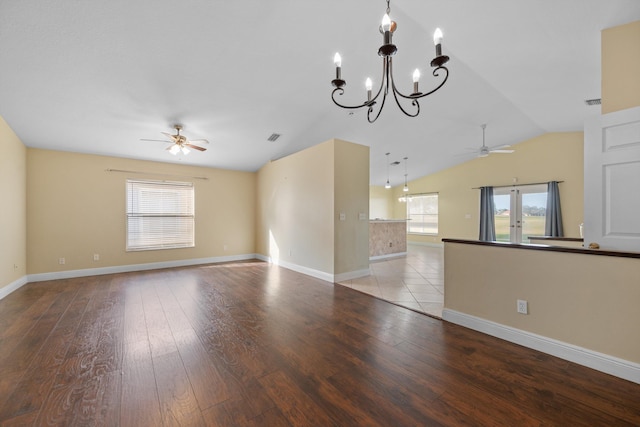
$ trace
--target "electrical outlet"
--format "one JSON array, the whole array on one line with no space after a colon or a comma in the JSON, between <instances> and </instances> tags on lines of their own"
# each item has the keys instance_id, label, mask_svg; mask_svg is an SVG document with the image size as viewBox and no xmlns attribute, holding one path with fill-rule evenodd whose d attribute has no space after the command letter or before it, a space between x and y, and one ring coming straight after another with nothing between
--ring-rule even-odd
<instances>
[{"instance_id":1,"label":"electrical outlet","mask_svg":"<svg viewBox=\"0 0 640 427\"><path fill-rule=\"evenodd\" d=\"M62 257L60 258L59 259L59 265L64 265L65 263L65 259L66 258Z\"/></svg>"},{"instance_id":2,"label":"electrical outlet","mask_svg":"<svg viewBox=\"0 0 640 427\"><path fill-rule=\"evenodd\" d=\"M93 256L93 260L95 261L99 261L100 259L100 258L99 254L94 254Z\"/></svg>"},{"instance_id":3,"label":"electrical outlet","mask_svg":"<svg viewBox=\"0 0 640 427\"><path fill-rule=\"evenodd\" d=\"M528 302L525 300L517 300L517 312L521 314L528 314Z\"/></svg>"}]
</instances>

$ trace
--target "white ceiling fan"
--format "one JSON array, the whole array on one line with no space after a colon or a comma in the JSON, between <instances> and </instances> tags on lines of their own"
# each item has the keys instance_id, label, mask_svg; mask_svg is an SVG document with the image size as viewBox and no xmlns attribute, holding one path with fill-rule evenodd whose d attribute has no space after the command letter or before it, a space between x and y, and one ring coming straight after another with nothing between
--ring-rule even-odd
<instances>
[{"instance_id":1,"label":"white ceiling fan","mask_svg":"<svg viewBox=\"0 0 640 427\"><path fill-rule=\"evenodd\" d=\"M470 149L477 152L477 157L486 157L490 154L494 153L505 154L512 153L516 150L508 149L503 149L511 146L507 144L493 147L486 146L485 141L485 134L486 124L481 124L483 136L482 141L482 146L478 149Z\"/></svg>"},{"instance_id":2,"label":"white ceiling fan","mask_svg":"<svg viewBox=\"0 0 640 427\"><path fill-rule=\"evenodd\" d=\"M173 135L166 132L160 132L171 140L140 139L142 141L149 141L170 143L171 145L165 149L171 153L171 154L176 155L180 152L186 155L190 152L189 148L201 151L206 151L206 148L194 144L209 144L209 141L205 139L190 140L180 134L182 126L177 124L173 126L176 130L176 134Z\"/></svg>"}]
</instances>

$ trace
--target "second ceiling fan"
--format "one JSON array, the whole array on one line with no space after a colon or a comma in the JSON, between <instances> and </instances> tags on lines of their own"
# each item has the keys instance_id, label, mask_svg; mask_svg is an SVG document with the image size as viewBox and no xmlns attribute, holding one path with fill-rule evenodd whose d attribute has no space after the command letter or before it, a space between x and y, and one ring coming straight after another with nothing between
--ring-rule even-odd
<instances>
[{"instance_id":1,"label":"second ceiling fan","mask_svg":"<svg viewBox=\"0 0 640 427\"><path fill-rule=\"evenodd\" d=\"M477 152L477 157L487 157L489 154L496 153L506 154L515 152L511 149L507 150L503 149L511 146L507 144L491 147L486 146L485 141L485 135L486 124L481 125L483 135L482 142L482 146L478 149L472 149Z\"/></svg>"}]
</instances>

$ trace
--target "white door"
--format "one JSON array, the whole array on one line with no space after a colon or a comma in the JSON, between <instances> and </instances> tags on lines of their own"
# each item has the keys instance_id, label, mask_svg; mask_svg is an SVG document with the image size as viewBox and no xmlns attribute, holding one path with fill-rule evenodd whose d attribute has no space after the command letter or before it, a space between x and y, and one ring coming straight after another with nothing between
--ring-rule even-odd
<instances>
[{"instance_id":1,"label":"white door","mask_svg":"<svg viewBox=\"0 0 640 427\"><path fill-rule=\"evenodd\" d=\"M515 243L529 243L529 236L544 236L546 214L547 184L537 184L508 187L494 187L494 193L496 240Z\"/></svg>"},{"instance_id":2,"label":"white door","mask_svg":"<svg viewBox=\"0 0 640 427\"><path fill-rule=\"evenodd\" d=\"M585 158L584 179L584 241L586 246L592 243L598 243L601 248L640 252L640 106L629 109L598 116L585 122L585 135L584 154Z\"/></svg>"}]
</instances>

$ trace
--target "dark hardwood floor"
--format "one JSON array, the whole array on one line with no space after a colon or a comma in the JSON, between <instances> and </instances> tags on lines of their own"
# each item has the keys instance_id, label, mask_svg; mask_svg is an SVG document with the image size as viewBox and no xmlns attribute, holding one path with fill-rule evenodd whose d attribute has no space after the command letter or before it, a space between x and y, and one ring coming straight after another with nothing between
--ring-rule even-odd
<instances>
[{"instance_id":1,"label":"dark hardwood floor","mask_svg":"<svg viewBox=\"0 0 640 427\"><path fill-rule=\"evenodd\" d=\"M118 426L413 426L462 425L527 426L531 425L592 426L640 425L640 385L616 378L399 307L345 287L337 286L258 261L61 280L28 284L0 301L0 426Z\"/></svg>"}]
</instances>

